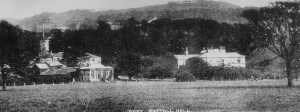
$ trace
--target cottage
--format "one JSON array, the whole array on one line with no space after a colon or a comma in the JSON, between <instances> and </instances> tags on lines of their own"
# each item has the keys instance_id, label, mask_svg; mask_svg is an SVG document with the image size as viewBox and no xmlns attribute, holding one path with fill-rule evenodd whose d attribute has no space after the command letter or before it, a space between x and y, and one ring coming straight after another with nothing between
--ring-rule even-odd
<instances>
[{"instance_id":1,"label":"cottage","mask_svg":"<svg viewBox=\"0 0 300 112\"><path fill-rule=\"evenodd\" d=\"M101 81L110 81L114 80L114 71L112 67L108 66L106 66L102 65L101 61L101 57L89 53L85 53L85 56L81 57L79 63L78 62L79 67L78 71L78 75L76 79L78 81L90 82Z\"/></svg>"},{"instance_id":2,"label":"cottage","mask_svg":"<svg viewBox=\"0 0 300 112\"><path fill-rule=\"evenodd\" d=\"M204 51L199 54L190 54L188 53L188 49L186 49L186 51L185 55L175 55L176 60L177 58L177 63L178 67L186 65L186 61L191 58L196 57L198 57L202 59L207 62L210 66L215 66L232 67L241 67L245 68L246 66L245 56L240 54L236 52L226 52L225 48L221 48L219 49L209 49Z\"/></svg>"}]
</instances>

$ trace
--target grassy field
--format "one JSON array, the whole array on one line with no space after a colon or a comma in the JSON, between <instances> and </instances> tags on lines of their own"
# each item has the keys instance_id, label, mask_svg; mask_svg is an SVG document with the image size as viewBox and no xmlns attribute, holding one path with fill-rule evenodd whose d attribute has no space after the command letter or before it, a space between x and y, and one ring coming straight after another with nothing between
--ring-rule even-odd
<instances>
[{"instance_id":1,"label":"grassy field","mask_svg":"<svg viewBox=\"0 0 300 112\"><path fill-rule=\"evenodd\" d=\"M287 81L279 80L276 81L268 80L262 81L208 81L186 82L181 83L169 81L156 81L134 82L122 82L118 81L114 83L83 83L69 84L45 85L31 86L9 87L7 91L0 91L0 112L75 112L103 112L113 112L133 110L143 110L146 112L150 110L160 109L171 110L185 110L211 112L230 112L234 111L239 112L243 111L248 112L274 111L279 112L296 112L300 110L300 87L290 88L285 87ZM295 84L300 86L300 81L296 81Z\"/></svg>"}]
</instances>

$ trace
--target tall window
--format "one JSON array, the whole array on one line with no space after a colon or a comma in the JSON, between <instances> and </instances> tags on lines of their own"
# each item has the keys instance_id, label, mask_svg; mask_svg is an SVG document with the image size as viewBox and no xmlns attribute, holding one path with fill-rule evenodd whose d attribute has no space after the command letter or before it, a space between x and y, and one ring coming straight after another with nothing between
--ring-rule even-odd
<instances>
[{"instance_id":1,"label":"tall window","mask_svg":"<svg viewBox=\"0 0 300 112\"><path fill-rule=\"evenodd\" d=\"M237 61L239 63L241 63L241 58L238 58Z\"/></svg>"}]
</instances>

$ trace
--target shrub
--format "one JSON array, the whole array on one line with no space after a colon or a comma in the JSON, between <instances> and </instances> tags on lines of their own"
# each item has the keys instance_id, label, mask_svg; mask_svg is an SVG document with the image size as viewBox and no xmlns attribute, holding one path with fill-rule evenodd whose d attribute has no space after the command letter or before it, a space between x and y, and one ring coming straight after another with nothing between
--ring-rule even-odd
<instances>
[{"instance_id":1,"label":"shrub","mask_svg":"<svg viewBox=\"0 0 300 112\"><path fill-rule=\"evenodd\" d=\"M228 67L214 67L210 66L203 60L201 58L195 57L196 58L191 58L187 60L186 65L184 68L198 79L205 80L239 80L254 79L258 79L262 77L262 75L261 73L257 71L244 68Z\"/></svg>"},{"instance_id":2,"label":"shrub","mask_svg":"<svg viewBox=\"0 0 300 112\"><path fill-rule=\"evenodd\" d=\"M36 82L34 82L38 84L43 83L50 84L54 83L58 83L65 82L65 83L67 82L71 82L73 78L70 74L66 74L68 75L56 75L44 76L40 75L42 76L36 76L35 78Z\"/></svg>"},{"instance_id":3,"label":"shrub","mask_svg":"<svg viewBox=\"0 0 300 112\"><path fill-rule=\"evenodd\" d=\"M185 70L179 70L176 75L176 81L179 82L188 82L195 81L196 80L195 76L192 75L192 74Z\"/></svg>"},{"instance_id":4,"label":"shrub","mask_svg":"<svg viewBox=\"0 0 300 112\"><path fill-rule=\"evenodd\" d=\"M170 78L174 76L173 74L177 71L176 60L174 57L175 56L143 56L141 60L141 69L140 73L144 78L148 78L152 79L157 78L163 79L164 78Z\"/></svg>"},{"instance_id":5,"label":"shrub","mask_svg":"<svg viewBox=\"0 0 300 112\"><path fill-rule=\"evenodd\" d=\"M141 59L139 54L131 53L124 53L126 54L121 54L117 59L116 61L117 65L117 66L116 70L117 69L116 73L119 74L124 74L128 75L129 79L129 80L133 80L132 79L133 76L137 76L139 74L141 65Z\"/></svg>"},{"instance_id":6,"label":"shrub","mask_svg":"<svg viewBox=\"0 0 300 112\"><path fill-rule=\"evenodd\" d=\"M196 78L205 80L209 79L209 77L207 73L207 71L209 67L207 63L208 62L206 62L200 58L196 57L195 58L191 58L186 61L186 65L185 68L192 74L196 77Z\"/></svg>"},{"instance_id":7,"label":"shrub","mask_svg":"<svg viewBox=\"0 0 300 112\"><path fill-rule=\"evenodd\" d=\"M244 68L237 68L231 67L233 68L216 67L209 67L208 72L207 72L209 76L209 79L214 80L240 80L253 79L257 79L259 78L261 74L258 72L257 71Z\"/></svg>"},{"instance_id":8,"label":"shrub","mask_svg":"<svg viewBox=\"0 0 300 112\"><path fill-rule=\"evenodd\" d=\"M150 78L157 78L161 79L168 78L172 77L173 74L171 70L164 66L159 65L157 66L153 66L150 71Z\"/></svg>"},{"instance_id":9,"label":"shrub","mask_svg":"<svg viewBox=\"0 0 300 112\"><path fill-rule=\"evenodd\" d=\"M285 75L282 75L286 73L280 73L282 72L277 73L271 72L263 72L261 73L262 75L258 78L263 79L284 79L285 77Z\"/></svg>"}]
</instances>

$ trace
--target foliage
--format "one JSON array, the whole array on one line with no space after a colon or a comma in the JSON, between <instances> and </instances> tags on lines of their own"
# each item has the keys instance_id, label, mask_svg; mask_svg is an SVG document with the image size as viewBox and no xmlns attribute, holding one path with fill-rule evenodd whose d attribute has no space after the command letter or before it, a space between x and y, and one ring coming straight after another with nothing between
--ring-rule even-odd
<instances>
[{"instance_id":1,"label":"foliage","mask_svg":"<svg viewBox=\"0 0 300 112\"><path fill-rule=\"evenodd\" d=\"M3 89L5 89L5 84L8 77L8 73L12 71L8 69L2 69L6 63L11 68L20 68L24 67L28 65L30 60L34 59L38 54L39 50L39 41L35 33L24 31L17 27L12 25L9 23L5 21L0 21L0 64L2 80Z\"/></svg>"},{"instance_id":2,"label":"foliage","mask_svg":"<svg viewBox=\"0 0 300 112\"><path fill-rule=\"evenodd\" d=\"M244 68L237 68L231 67L233 68L216 67L209 67L208 72L207 70L207 75L208 75L210 80L241 80L258 79L262 79L262 75L261 73L257 71Z\"/></svg>"},{"instance_id":3,"label":"foliage","mask_svg":"<svg viewBox=\"0 0 300 112\"><path fill-rule=\"evenodd\" d=\"M35 80L34 82L37 84L41 84L43 83L47 84L58 83L64 82L67 83L72 81L73 77L69 74L65 75L61 75L45 76L38 76L34 77L34 81Z\"/></svg>"},{"instance_id":4,"label":"foliage","mask_svg":"<svg viewBox=\"0 0 300 112\"><path fill-rule=\"evenodd\" d=\"M185 19L173 20L169 18L160 18L150 23L146 21L138 21L131 17L130 19L120 22L123 27L117 30L111 30L109 25L105 21L99 20L97 29L91 29L69 30L62 32L55 30L52 31L51 50L56 52L63 51L71 57L77 57L85 52L89 52L103 57L104 62L112 65L119 54L130 52L136 53L145 56L165 56L171 54L178 54L183 53L186 47L189 47L191 53L195 53L212 46L226 46L227 50L232 51L237 51L243 54L250 54L256 47L253 43L254 38L251 33L247 33L251 29L246 25L237 24L233 25L223 23L221 24L213 20L197 19Z\"/></svg>"},{"instance_id":5,"label":"foliage","mask_svg":"<svg viewBox=\"0 0 300 112\"><path fill-rule=\"evenodd\" d=\"M168 78L172 77L176 70L176 59L172 56L144 56L141 61L142 63L140 74L143 75L144 78L151 78L149 79L156 78Z\"/></svg>"},{"instance_id":6,"label":"foliage","mask_svg":"<svg viewBox=\"0 0 300 112\"><path fill-rule=\"evenodd\" d=\"M203 60L201 58L195 57L196 58L191 58L186 61L186 64L185 68L198 79L200 79L207 80L209 77L207 73L207 69L209 69L209 67L207 63Z\"/></svg>"},{"instance_id":7,"label":"foliage","mask_svg":"<svg viewBox=\"0 0 300 112\"><path fill-rule=\"evenodd\" d=\"M285 60L285 65L288 82L288 86L291 87L293 78L292 73L293 69L297 64L295 63L298 58L299 53L298 55L297 51L299 42L298 36L300 35L299 31L300 23L299 17L300 17L299 9L300 11L300 2L275 2L272 7L268 7L262 8L258 10L249 10L244 12L243 16L250 20L251 24L254 26L256 34L259 39L261 44L268 49L278 56Z\"/></svg>"},{"instance_id":8,"label":"foliage","mask_svg":"<svg viewBox=\"0 0 300 112\"><path fill-rule=\"evenodd\" d=\"M68 65L75 65L71 63L77 62L75 58L87 52L101 56L105 65L119 66L117 60L121 60L119 54L133 53L141 56L168 57L171 58L154 58L153 62L158 62L158 66L160 66L174 72L176 61L168 59L175 59L170 57L174 54L181 54L187 46L190 48L191 53L195 53L212 46L226 46L229 51L238 51L244 54L249 54L255 47L252 42L254 40L250 33L244 33L250 30L246 25L239 25L221 24L213 20L197 19L182 19L174 20L167 18L159 18L152 22L142 21L137 21L134 17L120 22L122 27L117 30L112 30L109 25L104 21L100 20L97 22L98 26L96 29L91 29L69 30L62 32L56 30L52 30L51 51L64 51L66 55L64 58ZM147 71L140 74L151 75L149 67L140 67ZM117 73L121 73L121 69L117 68Z\"/></svg>"},{"instance_id":9,"label":"foliage","mask_svg":"<svg viewBox=\"0 0 300 112\"><path fill-rule=\"evenodd\" d=\"M176 81L179 82L189 82L197 80L196 79L196 77L194 75L187 71L183 69L179 70L176 74Z\"/></svg>"},{"instance_id":10,"label":"foliage","mask_svg":"<svg viewBox=\"0 0 300 112\"><path fill-rule=\"evenodd\" d=\"M141 61L140 56L136 54L130 53L125 53L127 54L122 54L121 56L117 58L117 68L115 69L119 69L117 71L116 70L117 74L124 74L128 75L130 80L131 80L133 76L137 76L140 71Z\"/></svg>"},{"instance_id":11,"label":"foliage","mask_svg":"<svg viewBox=\"0 0 300 112\"><path fill-rule=\"evenodd\" d=\"M169 78L173 76L173 72L169 69L164 66L159 65L156 65L152 66L152 67L150 71L150 75L151 74L149 78L158 78L160 79Z\"/></svg>"},{"instance_id":12,"label":"foliage","mask_svg":"<svg viewBox=\"0 0 300 112\"><path fill-rule=\"evenodd\" d=\"M9 65L15 67L26 66L29 62L29 61L37 56L39 52L39 38L36 36L37 34L30 32L21 30L20 28L16 27L5 21L1 21L0 24L0 64L11 64Z\"/></svg>"}]
</instances>

